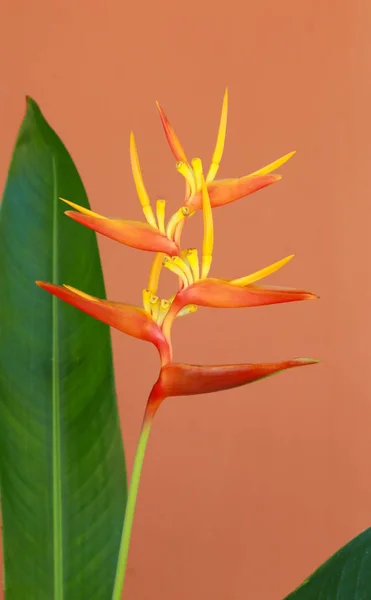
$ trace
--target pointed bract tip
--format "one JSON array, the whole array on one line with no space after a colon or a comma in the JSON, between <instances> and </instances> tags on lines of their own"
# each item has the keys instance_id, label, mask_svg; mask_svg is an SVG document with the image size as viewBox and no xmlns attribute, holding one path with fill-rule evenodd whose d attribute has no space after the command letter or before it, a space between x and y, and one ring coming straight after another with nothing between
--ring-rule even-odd
<instances>
[{"instance_id":1,"label":"pointed bract tip","mask_svg":"<svg viewBox=\"0 0 371 600\"><path fill-rule=\"evenodd\" d=\"M157 109L160 114L161 117L165 117L164 111L162 107L158 101L156 99L156 105Z\"/></svg>"},{"instance_id":2,"label":"pointed bract tip","mask_svg":"<svg viewBox=\"0 0 371 600\"><path fill-rule=\"evenodd\" d=\"M308 358L296 358L292 360L299 365L304 365L317 364L321 362L322 361L318 359Z\"/></svg>"}]
</instances>

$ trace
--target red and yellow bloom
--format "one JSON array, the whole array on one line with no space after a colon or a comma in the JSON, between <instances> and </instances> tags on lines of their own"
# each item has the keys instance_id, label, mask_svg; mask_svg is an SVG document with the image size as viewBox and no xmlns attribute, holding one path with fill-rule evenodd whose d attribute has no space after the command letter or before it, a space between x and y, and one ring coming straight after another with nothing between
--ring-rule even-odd
<instances>
[{"instance_id":1,"label":"red and yellow bloom","mask_svg":"<svg viewBox=\"0 0 371 600\"><path fill-rule=\"evenodd\" d=\"M162 362L159 376L150 393L136 455L128 497L112 600L120 600L122 592L136 499L145 450L154 414L165 398L175 396L209 393L241 386L291 368L313 364L316 360L299 358L275 363L207 366L174 363L172 353L171 333L174 319L194 312L199 307L224 308L243 308L314 299L318 297L308 291L260 285L256 283L284 266L294 255L286 257L254 273L232 280L208 278L212 263L214 242L213 209L230 203L279 180L281 176L272 173L285 163L294 153L290 153L257 171L241 178L215 180L224 149L227 120L228 96L227 90L224 97L216 144L208 171L204 178L201 160L196 158L189 161L183 148L162 108L158 105L160 116L169 145L177 161L176 167L185 179L185 196L182 205L166 222L166 202L162 199L157 200L155 212L143 181L134 134L130 134L130 155L133 178L146 221L132 221L107 218L84 208L68 200L62 200L75 210L65 211L68 216L79 223L125 245L155 253L147 286L142 293L142 307L99 299L67 285L62 286L38 281L40 287L91 316L129 335L153 343L158 350ZM202 210L204 229L201 258L196 248L181 248L181 235L186 222L197 210ZM174 273L177 279L177 287L172 298L161 299L157 294L162 267Z\"/></svg>"},{"instance_id":2,"label":"red and yellow bloom","mask_svg":"<svg viewBox=\"0 0 371 600\"><path fill-rule=\"evenodd\" d=\"M189 161L183 148L162 108L158 105L159 112L168 143L177 161L176 168L185 177L186 189L184 204L166 221L165 214L166 200L157 200L154 212L142 175L134 134L130 133L130 156L133 176L139 200L145 217L145 221L133 221L107 218L67 200L61 199L75 210L69 210L65 213L75 221L119 242L132 247L156 253L151 270L147 287L143 292L143 308L96 298L69 286L58 286L43 282L37 282L39 286L79 309L111 326L132 336L153 343L160 353L162 369L157 387L166 380L166 389L176 390L178 394L187 394L186 387L179 385L181 369L186 369L188 381L193 393L197 393L197 377L202 391L206 372L211 378L207 388L214 391L235 386L234 381L239 381L243 372L246 376L246 383L260 378L262 365L229 369L227 378L223 377L219 388L215 367L210 367L172 366L171 328L175 317L189 314L199 307L230 308L251 307L313 299L318 297L308 291L260 285L256 283L282 267L294 256L289 256L252 274L233 280L228 280L208 277L212 262L214 239L212 209L229 203L280 179L280 175L272 175L273 171L284 164L294 153L290 153L261 169L244 177L236 179L215 180L223 153L226 133L228 101L228 91L224 96L216 144L206 177L204 177L201 160L196 158ZM181 234L187 219L199 209L203 211L204 231L201 261L196 248L181 248ZM162 299L156 295L162 266L172 271L178 277L178 290L170 299ZM288 361L265 367L273 373L293 365L308 364L307 360L300 362L296 361L292 364ZM169 388L169 377L173 377L175 383ZM215 385L210 383L214 376Z\"/></svg>"}]
</instances>

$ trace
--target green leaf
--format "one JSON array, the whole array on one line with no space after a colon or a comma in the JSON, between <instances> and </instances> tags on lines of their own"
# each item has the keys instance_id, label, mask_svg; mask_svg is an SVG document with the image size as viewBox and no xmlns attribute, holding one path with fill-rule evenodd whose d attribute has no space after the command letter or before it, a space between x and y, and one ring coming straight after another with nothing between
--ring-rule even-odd
<instances>
[{"instance_id":1,"label":"green leaf","mask_svg":"<svg viewBox=\"0 0 371 600\"><path fill-rule=\"evenodd\" d=\"M285 598L285 600L370 600L371 596L371 527L344 546L322 565L295 591Z\"/></svg>"},{"instance_id":2,"label":"green leaf","mask_svg":"<svg viewBox=\"0 0 371 600\"><path fill-rule=\"evenodd\" d=\"M36 103L28 97L26 114L15 146L0 212L0 468L6 592L6 600L111 600L112 590L126 499L126 472L115 393L110 334L108 327L51 296L35 285L35 280L69 284L101 298L106 297L95 233L64 216L65 205L57 198L61 196L89 208L88 200L78 173L65 147L44 119Z\"/></svg>"}]
</instances>

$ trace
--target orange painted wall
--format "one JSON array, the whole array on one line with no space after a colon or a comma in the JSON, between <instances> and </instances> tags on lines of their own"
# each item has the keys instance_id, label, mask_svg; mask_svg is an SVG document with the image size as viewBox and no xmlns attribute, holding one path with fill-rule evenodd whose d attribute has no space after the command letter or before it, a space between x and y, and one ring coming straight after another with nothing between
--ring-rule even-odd
<instances>
[{"instance_id":1,"label":"orange painted wall","mask_svg":"<svg viewBox=\"0 0 371 600\"><path fill-rule=\"evenodd\" d=\"M220 176L241 176L295 148L298 154L281 171L285 178L278 184L215 213L216 245L213 275L236 278L294 252L297 258L270 281L319 292L322 301L240 311L203 310L176 323L174 339L176 359L198 363L267 361L305 355L323 359L322 365L293 371L248 387L217 395L171 400L160 409L149 447L137 509L126 594L131 600L243 600L275 600L283 597L333 551L371 523L371 448L370 317L371 287L369 272L371 197L368 173L371 165L370 50L371 5L368 0L248 1L157 2L4 0L0 22L0 179L3 186L15 136L25 109L24 94L32 95L67 145L83 177L93 209L114 217L141 218L131 177L128 150L129 130L135 130L146 183L153 198L166 197L174 208L184 190L167 147L156 112L155 100L162 102L188 152L208 160L213 147L222 96L226 83L230 92L229 132ZM157 373L158 361L153 348L113 332L118 392L127 457L130 468L146 396ZM104 239L99 240L110 299L139 303L151 258ZM202 230L197 218L185 238L192 246Z\"/></svg>"}]
</instances>

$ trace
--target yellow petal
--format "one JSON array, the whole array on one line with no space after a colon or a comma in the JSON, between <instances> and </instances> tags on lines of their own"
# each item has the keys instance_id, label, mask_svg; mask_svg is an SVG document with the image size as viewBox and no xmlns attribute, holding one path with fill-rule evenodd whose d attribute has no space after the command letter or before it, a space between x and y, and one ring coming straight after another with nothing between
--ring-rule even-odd
<instances>
[{"instance_id":1,"label":"yellow petal","mask_svg":"<svg viewBox=\"0 0 371 600\"><path fill-rule=\"evenodd\" d=\"M188 280L183 270L179 264L177 264L177 261L174 261L168 257L165 257L163 261L163 266L167 268L178 276L182 280L184 287L188 287Z\"/></svg>"},{"instance_id":2,"label":"yellow petal","mask_svg":"<svg viewBox=\"0 0 371 600\"><path fill-rule=\"evenodd\" d=\"M188 261L186 261L179 257L173 257L172 262L176 265L182 270L186 277L189 284L193 283L193 276L192 271L188 263Z\"/></svg>"},{"instance_id":3,"label":"yellow petal","mask_svg":"<svg viewBox=\"0 0 371 600\"><path fill-rule=\"evenodd\" d=\"M195 177L196 183L196 187L197 191L200 191L202 187L202 176L201 178L203 171L202 162L200 158L192 158L191 163Z\"/></svg>"},{"instance_id":4,"label":"yellow petal","mask_svg":"<svg viewBox=\"0 0 371 600\"><path fill-rule=\"evenodd\" d=\"M179 173L182 174L186 181L189 187L190 195L194 195L196 192L196 183L195 176L193 171L189 165L179 160L176 164L176 168Z\"/></svg>"},{"instance_id":5,"label":"yellow petal","mask_svg":"<svg viewBox=\"0 0 371 600\"><path fill-rule=\"evenodd\" d=\"M137 192L138 196L140 202L145 216L148 223L157 229L157 225L150 202L150 199L145 187L140 166L136 144L135 139L133 132L130 132L130 155L132 171L133 177Z\"/></svg>"},{"instance_id":6,"label":"yellow petal","mask_svg":"<svg viewBox=\"0 0 371 600\"><path fill-rule=\"evenodd\" d=\"M214 236L213 219L211 205L206 183L202 174L202 208L203 212L204 234L202 250L202 256L201 279L206 278L209 272L211 266L214 240Z\"/></svg>"},{"instance_id":7,"label":"yellow petal","mask_svg":"<svg viewBox=\"0 0 371 600\"><path fill-rule=\"evenodd\" d=\"M158 313L157 322L159 326L161 326L167 313L168 312L171 305L171 301L164 299L163 298L160 302L159 315Z\"/></svg>"},{"instance_id":8,"label":"yellow petal","mask_svg":"<svg viewBox=\"0 0 371 600\"><path fill-rule=\"evenodd\" d=\"M165 213L166 201L164 200L158 199L156 205L156 213L158 224L159 229L162 233L166 234L165 225Z\"/></svg>"},{"instance_id":9,"label":"yellow petal","mask_svg":"<svg viewBox=\"0 0 371 600\"><path fill-rule=\"evenodd\" d=\"M200 277L199 262L198 256L198 252L196 248L192 248L187 251L187 259L191 268L194 281L198 281Z\"/></svg>"},{"instance_id":10,"label":"yellow petal","mask_svg":"<svg viewBox=\"0 0 371 600\"><path fill-rule=\"evenodd\" d=\"M277 169L288 161L296 152L297 151L292 151L273 162L262 168L250 174L249 173L249 177L266 175Z\"/></svg>"},{"instance_id":11,"label":"yellow petal","mask_svg":"<svg viewBox=\"0 0 371 600\"><path fill-rule=\"evenodd\" d=\"M206 183L209 183L214 180L215 177L219 168L220 162L223 154L226 134L227 121L228 105L228 88L226 88L223 100L221 115L218 132L216 144L212 157L212 161L206 178Z\"/></svg>"},{"instance_id":12,"label":"yellow petal","mask_svg":"<svg viewBox=\"0 0 371 600\"><path fill-rule=\"evenodd\" d=\"M80 296L80 297L93 302L96 301L98 302L99 300L93 296L92 296L73 287L65 284L63 284L63 287L77 295Z\"/></svg>"},{"instance_id":13,"label":"yellow petal","mask_svg":"<svg viewBox=\"0 0 371 600\"><path fill-rule=\"evenodd\" d=\"M159 315L160 304L160 300L158 296L154 295L152 295L150 299L150 303L151 315L154 321L157 321L157 319Z\"/></svg>"},{"instance_id":14,"label":"yellow petal","mask_svg":"<svg viewBox=\"0 0 371 600\"><path fill-rule=\"evenodd\" d=\"M148 284L148 289L154 294L156 293L158 288L160 275L164 259L166 255L165 253L157 253L153 261L151 266Z\"/></svg>"},{"instance_id":15,"label":"yellow petal","mask_svg":"<svg viewBox=\"0 0 371 600\"><path fill-rule=\"evenodd\" d=\"M106 219L107 218L103 216L88 209L74 203L70 201L60 197L59 199L73 208L79 212L88 216L92 216L93 217L102 219Z\"/></svg>"},{"instance_id":16,"label":"yellow petal","mask_svg":"<svg viewBox=\"0 0 371 600\"><path fill-rule=\"evenodd\" d=\"M183 220L189 215L189 208L184 206L177 210L172 216L169 220L166 230L166 234L169 239L173 241L175 231L178 224Z\"/></svg>"},{"instance_id":17,"label":"yellow petal","mask_svg":"<svg viewBox=\"0 0 371 600\"><path fill-rule=\"evenodd\" d=\"M229 283L242 287L246 286L267 276L273 273L278 270L289 262L296 255L292 254L279 261L276 262L256 272L241 278L233 280Z\"/></svg>"}]
</instances>

